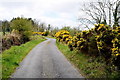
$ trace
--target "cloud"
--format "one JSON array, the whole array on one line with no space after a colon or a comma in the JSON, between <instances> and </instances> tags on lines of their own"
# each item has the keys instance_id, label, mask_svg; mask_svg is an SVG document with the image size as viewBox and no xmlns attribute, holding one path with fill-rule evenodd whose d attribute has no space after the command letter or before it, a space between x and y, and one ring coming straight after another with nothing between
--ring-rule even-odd
<instances>
[{"instance_id":1,"label":"cloud","mask_svg":"<svg viewBox=\"0 0 120 80\"><path fill-rule=\"evenodd\" d=\"M3 20L8 19L6 20L10 20L14 17L17 17L23 15L25 16L23 17L30 17L34 19L37 19L48 24L50 24L54 26L60 27L65 25L68 26L77 26L80 24L77 21L78 18L80 13L79 11L80 5L81 4L83 3L83 0L75 0L77 1L73 0L8 0L10 1L6 0L2 0L4 1L0 1L0 18Z\"/></svg>"}]
</instances>

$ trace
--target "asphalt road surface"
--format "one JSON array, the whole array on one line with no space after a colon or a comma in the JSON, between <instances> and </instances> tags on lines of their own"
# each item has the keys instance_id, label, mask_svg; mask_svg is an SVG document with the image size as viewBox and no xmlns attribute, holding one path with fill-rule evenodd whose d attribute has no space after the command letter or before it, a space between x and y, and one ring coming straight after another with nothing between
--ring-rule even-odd
<instances>
[{"instance_id":1,"label":"asphalt road surface","mask_svg":"<svg viewBox=\"0 0 120 80\"><path fill-rule=\"evenodd\" d=\"M77 69L66 59L64 55L60 52L55 44L56 40L55 39L47 38L47 40L42 42L42 43L39 44L30 51L30 52L20 64L20 65L16 70L11 77L14 78L83 78L83 76L81 76Z\"/></svg>"}]
</instances>

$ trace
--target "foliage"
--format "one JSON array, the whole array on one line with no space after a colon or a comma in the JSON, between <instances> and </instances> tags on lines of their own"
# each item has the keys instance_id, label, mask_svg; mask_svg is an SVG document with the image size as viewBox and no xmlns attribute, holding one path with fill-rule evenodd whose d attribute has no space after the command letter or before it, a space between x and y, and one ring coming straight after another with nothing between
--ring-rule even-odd
<instances>
[{"instance_id":1,"label":"foliage","mask_svg":"<svg viewBox=\"0 0 120 80\"><path fill-rule=\"evenodd\" d=\"M88 56L87 56L83 53L78 52L74 50L75 51L70 51L67 45L62 44L58 42L57 41L57 45L60 51L66 56L68 60L72 62L80 71L80 72L82 75L83 76L86 78L105 78L106 77L105 68L105 63L103 62L104 63L97 62L97 59L92 59L92 57Z\"/></svg>"},{"instance_id":2,"label":"foliage","mask_svg":"<svg viewBox=\"0 0 120 80\"><path fill-rule=\"evenodd\" d=\"M8 49L13 45L20 45L22 43L21 40L21 34L20 36L19 31L15 30L14 29L11 33L10 35L10 33L4 36L3 35L2 42L2 50Z\"/></svg>"},{"instance_id":3,"label":"foliage","mask_svg":"<svg viewBox=\"0 0 120 80\"><path fill-rule=\"evenodd\" d=\"M32 35L32 27L33 29L32 25L33 27L32 20L28 18L27 20L27 18L17 17L18 18L13 18L10 22L6 21L4 21L2 22L3 34L4 34L2 38L2 50L8 49L12 46L15 45L19 45L26 42L30 40L30 36ZM7 31L7 35L6 33Z\"/></svg>"},{"instance_id":4,"label":"foliage","mask_svg":"<svg viewBox=\"0 0 120 80\"><path fill-rule=\"evenodd\" d=\"M41 39L45 39L45 37L40 35L34 35L30 37L30 40L36 40Z\"/></svg>"},{"instance_id":5,"label":"foliage","mask_svg":"<svg viewBox=\"0 0 120 80\"><path fill-rule=\"evenodd\" d=\"M50 31L45 31L43 34L43 36L48 36L49 32Z\"/></svg>"},{"instance_id":6,"label":"foliage","mask_svg":"<svg viewBox=\"0 0 120 80\"><path fill-rule=\"evenodd\" d=\"M68 40L70 40L67 43L69 48L70 48L71 52L72 50L76 50L79 51L90 56L97 57L99 57L105 60L106 65L110 66L105 68L108 68L108 69L111 74L111 71L115 70L119 71L120 69L120 63L119 65L120 59L120 27L114 27L113 29L110 27L106 25L102 24L97 24L99 25L95 25L95 27L89 30L86 30L79 33L72 37L67 39ZM60 31L56 33L56 37L58 41L66 43L66 40L63 38L67 38L67 36L70 36L68 31ZM117 70L116 68L117 66Z\"/></svg>"},{"instance_id":7,"label":"foliage","mask_svg":"<svg viewBox=\"0 0 120 80\"><path fill-rule=\"evenodd\" d=\"M68 33L72 36L73 36L78 33L80 32L79 28L72 28L69 26L65 27L67 26L64 27L60 30L65 30L70 32Z\"/></svg>"},{"instance_id":8,"label":"foliage","mask_svg":"<svg viewBox=\"0 0 120 80\"><path fill-rule=\"evenodd\" d=\"M46 36L49 34L49 31L44 31L46 32L34 32L31 34L35 35L39 35Z\"/></svg>"},{"instance_id":9,"label":"foliage","mask_svg":"<svg viewBox=\"0 0 120 80\"><path fill-rule=\"evenodd\" d=\"M30 31L32 28L32 22L26 18L21 18L23 17L19 18L20 17L13 19L12 19L10 24L11 28L19 31L20 32L26 31Z\"/></svg>"},{"instance_id":10,"label":"foliage","mask_svg":"<svg viewBox=\"0 0 120 80\"><path fill-rule=\"evenodd\" d=\"M67 44L68 44L72 37L73 36L70 36L68 31L64 30L61 30L55 34L55 37L59 40L57 41L64 42Z\"/></svg>"},{"instance_id":11,"label":"foliage","mask_svg":"<svg viewBox=\"0 0 120 80\"><path fill-rule=\"evenodd\" d=\"M120 61L120 36L119 35L120 31L120 27L115 27L117 28L112 29L105 25L96 25L95 32L96 30L97 35L96 39L97 43L97 46L100 54L105 57L106 63L110 63L108 64L114 63L114 65L118 66L119 70L120 69L120 65L118 64Z\"/></svg>"},{"instance_id":12,"label":"foliage","mask_svg":"<svg viewBox=\"0 0 120 80\"><path fill-rule=\"evenodd\" d=\"M8 21L2 21L2 31L4 36L6 32L10 32L10 25Z\"/></svg>"},{"instance_id":13,"label":"foliage","mask_svg":"<svg viewBox=\"0 0 120 80\"><path fill-rule=\"evenodd\" d=\"M10 25L11 28L19 31L19 34L21 34L21 38L23 43L27 42L28 41L29 41L31 35L32 27L33 29L32 21L26 18L21 18L23 17L20 18L19 16L18 18L12 19Z\"/></svg>"}]
</instances>

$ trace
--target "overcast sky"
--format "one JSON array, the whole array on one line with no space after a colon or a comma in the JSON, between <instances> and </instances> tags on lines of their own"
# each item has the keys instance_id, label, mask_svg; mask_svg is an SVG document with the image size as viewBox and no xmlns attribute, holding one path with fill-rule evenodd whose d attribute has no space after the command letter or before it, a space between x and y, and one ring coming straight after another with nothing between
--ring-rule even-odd
<instances>
[{"instance_id":1,"label":"overcast sky","mask_svg":"<svg viewBox=\"0 0 120 80\"><path fill-rule=\"evenodd\" d=\"M40 22L44 22L48 24L50 24L55 27L58 26L56 27L69 26L76 26L76 28L79 24L78 19L77 21L78 17L85 15L86 14L81 13L79 10L82 4L85 3L86 0L85 1L83 0L0 0L0 19L3 20L10 20L14 17L23 16L29 18L31 18L39 20ZM90 0L92 1L94 0Z\"/></svg>"}]
</instances>

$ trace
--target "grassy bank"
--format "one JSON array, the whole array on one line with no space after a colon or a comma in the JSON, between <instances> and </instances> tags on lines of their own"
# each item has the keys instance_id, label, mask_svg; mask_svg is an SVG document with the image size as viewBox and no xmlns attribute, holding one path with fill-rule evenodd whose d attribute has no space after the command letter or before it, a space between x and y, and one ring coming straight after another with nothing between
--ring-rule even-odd
<instances>
[{"instance_id":1,"label":"grassy bank","mask_svg":"<svg viewBox=\"0 0 120 80\"><path fill-rule=\"evenodd\" d=\"M105 66L106 68L104 61L103 63L101 59L101 62L98 62L99 59L94 59L93 61L93 57L91 57L81 53L74 50L75 51L70 51L67 45L59 43L58 41L57 44L57 45L59 49L67 58L67 59L79 69L81 74L85 77L88 78L106 78L106 76L109 76L113 77L117 76L115 72L114 71L112 76L108 73L107 74L106 69Z\"/></svg>"},{"instance_id":2,"label":"grassy bank","mask_svg":"<svg viewBox=\"0 0 120 80\"><path fill-rule=\"evenodd\" d=\"M32 38L35 40L32 40L26 43L19 46L12 46L10 49L6 50L1 54L0 53L0 57L2 54L2 78L9 78L12 73L13 73L17 66L18 68L19 64L30 51L32 48L33 48L39 43L45 40L46 39L40 38L37 39L38 35L36 38L36 40L33 36Z\"/></svg>"}]
</instances>

